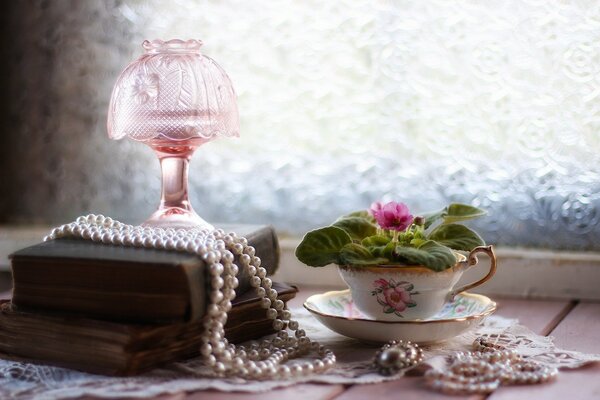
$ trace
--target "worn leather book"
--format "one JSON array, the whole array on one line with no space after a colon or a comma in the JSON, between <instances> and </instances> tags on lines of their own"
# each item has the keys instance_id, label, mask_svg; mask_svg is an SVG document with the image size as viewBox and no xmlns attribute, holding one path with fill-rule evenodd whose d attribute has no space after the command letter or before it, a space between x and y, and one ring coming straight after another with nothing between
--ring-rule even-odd
<instances>
[{"instance_id":1,"label":"worn leather book","mask_svg":"<svg viewBox=\"0 0 600 400\"><path fill-rule=\"evenodd\" d=\"M7 300L0 300L0 358L15 359L58 366L107 375L135 375L172 361L185 359L198 355L199 343L203 328L201 322L162 324L128 324L78 317L40 314L24 311ZM252 290L234 299L225 329L228 340L233 343L254 339L273 333L272 320L266 318L265 309L260 306L260 300ZM296 295L297 289L289 285L274 283L273 287L280 293L280 299L286 303Z\"/></svg>"},{"instance_id":2,"label":"worn leather book","mask_svg":"<svg viewBox=\"0 0 600 400\"><path fill-rule=\"evenodd\" d=\"M207 288L210 282L202 260L199 256L182 252L108 245L77 239L57 239L32 246L13 253L10 258L13 275L13 304L24 310L76 314L98 319L132 322L156 322L197 321L204 315L207 296ZM229 226L230 230L246 237L270 274L275 273L279 260L279 248L273 227L245 226ZM238 293L244 293L249 287L246 270L240 268Z\"/></svg>"}]
</instances>

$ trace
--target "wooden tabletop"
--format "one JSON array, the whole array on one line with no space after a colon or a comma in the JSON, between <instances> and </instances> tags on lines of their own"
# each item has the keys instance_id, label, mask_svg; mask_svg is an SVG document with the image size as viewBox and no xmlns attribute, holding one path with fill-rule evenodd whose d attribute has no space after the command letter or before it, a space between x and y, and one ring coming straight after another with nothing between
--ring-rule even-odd
<instances>
[{"instance_id":1,"label":"wooden tabletop","mask_svg":"<svg viewBox=\"0 0 600 400\"><path fill-rule=\"evenodd\" d=\"M259 398L263 400L329 400L396 399L400 397L404 400L443 399L531 400L536 399L600 399L600 363L573 371L561 371L557 380L551 383L540 385L502 387L490 396L448 396L431 391L424 387L422 377L404 377L396 381L367 385L343 385L303 384L259 394L229 393L207 391L170 395L154 398L158 400L249 400ZM497 315L518 319L522 323L538 334L553 335L556 345L566 349L592 353L600 353L600 303L589 303L574 301L531 300L502 298L494 298L498 304ZM309 295L324 291L317 288L300 288L300 293L289 305L293 307L300 306Z\"/></svg>"},{"instance_id":2,"label":"wooden tabletop","mask_svg":"<svg viewBox=\"0 0 600 400\"><path fill-rule=\"evenodd\" d=\"M367 385L347 385L301 384L260 394L246 393L229 393L213 391L202 391L190 393L180 393L156 397L152 400L250 400L259 398L263 400L324 400L334 399L338 400L399 398L400 393L403 400L422 399L518 400L549 399L600 399L600 363L573 371L561 371L557 380L551 383L539 385L502 387L490 396L447 396L431 391L424 387L422 377L404 377L396 381ZM515 318L535 332L544 335L552 335L557 346L566 349L592 353L600 353L600 303L580 302L576 300L533 300L502 298L493 297L499 305L496 314L506 317ZM324 291L317 288L301 288L297 297L289 303L291 307L298 307L310 295Z\"/></svg>"}]
</instances>

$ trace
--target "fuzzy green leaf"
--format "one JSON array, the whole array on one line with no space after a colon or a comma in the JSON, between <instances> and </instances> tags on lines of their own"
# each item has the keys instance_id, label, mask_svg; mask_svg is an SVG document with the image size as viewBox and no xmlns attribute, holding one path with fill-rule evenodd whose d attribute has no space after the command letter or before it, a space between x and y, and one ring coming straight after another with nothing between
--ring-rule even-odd
<instances>
[{"instance_id":1,"label":"fuzzy green leaf","mask_svg":"<svg viewBox=\"0 0 600 400\"><path fill-rule=\"evenodd\" d=\"M423 216L425 220L424 223L424 228L427 229L436 222L442 219L443 219L447 212L447 208L444 208L444 209L433 212L425 213Z\"/></svg>"},{"instance_id":2,"label":"fuzzy green leaf","mask_svg":"<svg viewBox=\"0 0 600 400\"><path fill-rule=\"evenodd\" d=\"M429 239L437 242L452 249L457 250L471 251L474 247L485 245L485 243L481 237L475 232L464 225L456 224L448 224L444 225L441 225L434 229L429 235Z\"/></svg>"},{"instance_id":3,"label":"fuzzy green leaf","mask_svg":"<svg viewBox=\"0 0 600 400\"><path fill-rule=\"evenodd\" d=\"M456 264L456 257L451 249L436 242L431 240L429 240L418 248L411 247L397 246L394 252L394 261L397 261L407 265L421 265L436 271L442 271Z\"/></svg>"},{"instance_id":4,"label":"fuzzy green leaf","mask_svg":"<svg viewBox=\"0 0 600 400\"><path fill-rule=\"evenodd\" d=\"M338 220L332 225L344 230L350 237L354 240L360 241L365 238L376 234L377 230L377 227L366 219L361 217L344 217Z\"/></svg>"},{"instance_id":5,"label":"fuzzy green leaf","mask_svg":"<svg viewBox=\"0 0 600 400\"><path fill-rule=\"evenodd\" d=\"M385 246L392 240L390 239L392 238L381 235L374 235L376 236L371 236L367 237L362 240L361 244L366 247L381 246Z\"/></svg>"},{"instance_id":6,"label":"fuzzy green leaf","mask_svg":"<svg viewBox=\"0 0 600 400\"><path fill-rule=\"evenodd\" d=\"M374 257L369 250L365 247L361 245L355 243L351 243L346 245L341 249L340 254L340 260L342 264L353 265L375 265L385 263L389 261L387 258L379 257Z\"/></svg>"},{"instance_id":7,"label":"fuzzy green leaf","mask_svg":"<svg viewBox=\"0 0 600 400\"><path fill-rule=\"evenodd\" d=\"M480 217L485 215L487 211L469 205L457 203L453 203L448 206L446 210L446 215L442 218L444 218L444 224L448 224L472 219Z\"/></svg>"},{"instance_id":8,"label":"fuzzy green leaf","mask_svg":"<svg viewBox=\"0 0 600 400\"><path fill-rule=\"evenodd\" d=\"M424 228L427 229L437 221L442 220L444 224L448 224L472 219L480 217L486 214L486 211L469 205L458 203L453 203L443 209L437 211L424 214L425 221L424 224Z\"/></svg>"},{"instance_id":9,"label":"fuzzy green leaf","mask_svg":"<svg viewBox=\"0 0 600 400\"><path fill-rule=\"evenodd\" d=\"M299 261L307 265L314 267L321 267L333 263L340 263L339 254L342 248L347 244L352 242L350 235L340 228L331 226L308 232L304 237L299 245L296 249L295 254Z\"/></svg>"},{"instance_id":10,"label":"fuzzy green leaf","mask_svg":"<svg viewBox=\"0 0 600 400\"><path fill-rule=\"evenodd\" d=\"M357 217L365 219L369 222L375 224L376 222L375 218L366 210L362 210L358 211L352 212L339 218L340 219L348 218L353 217Z\"/></svg>"},{"instance_id":11,"label":"fuzzy green leaf","mask_svg":"<svg viewBox=\"0 0 600 400\"><path fill-rule=\"evenodd\" d=\"M368 247L369 250L374 257L379 257L386 258L390 260L392 260L394 256L394 251L396 247L396 243L390 241L384 246L372 246Z\"/></svg>"}]
</instances>

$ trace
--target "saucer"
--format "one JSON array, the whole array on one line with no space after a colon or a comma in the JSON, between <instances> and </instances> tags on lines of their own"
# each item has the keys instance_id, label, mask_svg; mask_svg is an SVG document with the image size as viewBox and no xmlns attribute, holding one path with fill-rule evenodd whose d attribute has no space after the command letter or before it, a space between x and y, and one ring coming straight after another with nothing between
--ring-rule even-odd
<instances>
[{"instance_id":1,"label":"saucer","mask_svg":"<svg viewBox=\"0 0 600 400\"><path fill-rule=\"evenodd\" d=\"M485 318L496 310L496 303L486 296L464 292L456 296L454 300L445 304L443 309L436 315L428 319L418 320L384 321L376 320L364 315L354 306L349 289L341 291L333 291L311 296L304 302L304 307L310 312L323 324L330 329L342 335L363 341L380 343L392 340L409 340L416 343L425 344L448 340L478 326Z\"/></svg>"}]
</instances>

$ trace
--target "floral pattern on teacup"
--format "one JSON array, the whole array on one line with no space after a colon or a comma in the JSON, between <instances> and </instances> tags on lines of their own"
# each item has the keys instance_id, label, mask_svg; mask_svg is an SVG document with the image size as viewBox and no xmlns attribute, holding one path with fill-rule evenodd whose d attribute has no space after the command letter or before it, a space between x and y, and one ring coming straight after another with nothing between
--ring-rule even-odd
<instances>
[{"instance_id":1,"label":"floral pattern on teacup","mask_svg":"<svg viewBox=\"0 0 600 400\"><path fill-rule=\"evenodd\" d=\"M411 296L418 295L420 292L413 291L414 287L412 283L405 281L396 282L393 278L388 280L380 278L373 282L375 289L370 293L376 297L377 301L383 308L383 312L387 314L394 314L399 317L404 317L401 313L408 308L414 307L418 304L413 300Z\"/></svg>"}]
</instances>

